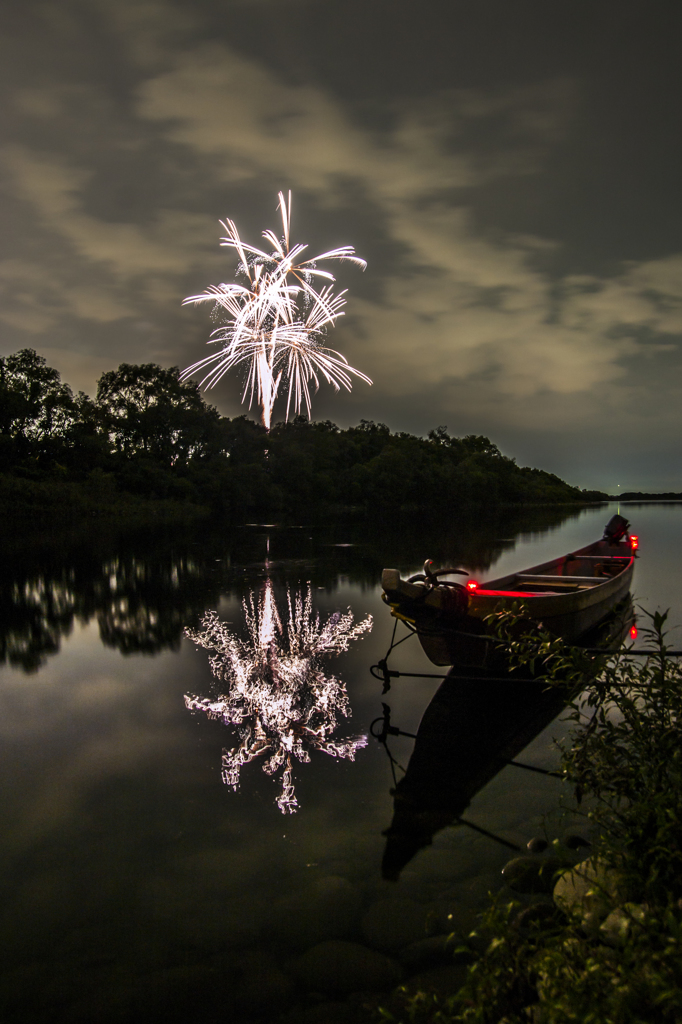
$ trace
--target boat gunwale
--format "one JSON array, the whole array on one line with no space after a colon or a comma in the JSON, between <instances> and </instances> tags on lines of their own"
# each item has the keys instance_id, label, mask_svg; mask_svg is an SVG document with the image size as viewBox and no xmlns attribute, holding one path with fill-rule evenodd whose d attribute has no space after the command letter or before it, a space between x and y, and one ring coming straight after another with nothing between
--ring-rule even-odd
<instances>
[{"instance_id":1,"label":"boat gunwale","mask_svg":"<svg viewBox=\"0 0 682 1024\"><path fill-rule=\"evenodd\" d=\"M487 581L474 593L470 595L468 614L479 617L492 611L503 601L521 600L528 606L529 611L533 611L539 615L565 614L574 608L585 608L609 600L614 592L620 590L627 579L628 587L634 570L635 554L628 547L629 554L594 553L597 548L606 542L599 540L574 551L529 568L512 573L497 579ZM581 585L576 578L576 589L565 593L548 592L515 597L511 586L519 581L519 576L545 575L547 570L578 560L582 557L598 559L602 555L605 561L612 557L624 563L616 574L602 578L594 577L595 585ZM486 590L507 591L506 595L486 594ZM572 576L555 573L558 579L569 581Z\"/></svg>"}]
</instances>

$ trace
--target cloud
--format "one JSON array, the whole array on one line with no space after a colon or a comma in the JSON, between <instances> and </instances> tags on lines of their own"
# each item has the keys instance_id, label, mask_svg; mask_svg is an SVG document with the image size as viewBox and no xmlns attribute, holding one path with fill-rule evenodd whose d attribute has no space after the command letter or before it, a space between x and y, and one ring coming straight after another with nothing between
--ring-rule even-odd
<instances>
[{"instance_id":1,"label":"cloud","mask_svg":"<svg viewBox=\"0 0 682 1024\"><path fill-rule=\"evenodd\" d=\"M138 113L149 120L165 123L164 137L189 147L198 156L220 157L222 164L218 174L231 183L277 172L300 187L317 193L328 202L342 195L340 184L346 179L361 182L368 194L379 204L419 200L456 189L477 187L491 178L537 170L537 151L541 143L544 150L564 122L565 93L571 92L566 83L543 83L537 90L523 89L504 97L478 97L472 90L448 91L390 113L398 120L391 134L379 140L353 122L339 102L316 86L287 84L270 69L220 44L209 44L178 56L172 70L146 80L138 89ZM470 121L494 115L508 117L508 138L487 158L453 146ZM523 139L530 158L525 165L521 151L510 143Z\"/></svg>"},{"instance_id":2,"label":"cloud","mask_svg":"<svg viewBox=\"0 0 682 1024\"><path fill-rule=\"evenodd\" d=\"M676 255L663 259L653 260L638 264L626 264L621 275L603 281L592 276L571 276L564 280L565 299L562 305L564 322L584 330L625 330L635 327L646 328L661 335L676 335L682 333L682 255Z\"/></svg>"},{"instance_id":3,"label":"cloud","mask_svg":"<svg viewBox=\"0 0 682 1024\"><path fill-rule=\"evenodd\" d=\"M511 302L496 309L476 304L472 294L468 304L462 289L453 293L450 305L443 301L443 291L420 277L391 284L387 309L357 299L355 305L364 335L373 340L367 350L368 373L382 380L382 387L398 397L419 383L428 386L485 375L487 384L498 395L524 399L544 390L565 393L587 390L624 374L617 360L636 351L636 346L630 339L607 339L546 322L546 305L532 305L531 296L521 293L518 309L512 306L520 297L514 293ZM355 347L353 359L364 366Z\"/></svg>"},{"instance_id":4,"label":"cloud","mask_svg":"<svg viewBox=\"0 0 682 1024\"><path fill-rule=\"evenodd\" d=\"M194 265L206 265L207 238L215 237L217 224L208 216L179 209L156 207L147 223L110 221L87 212L85 194L92 172L60 154L35 150L25 145L8 144L0 151L6 187L19 207L29 211L33 222L31 236L25 231L16 250L31 251L31 258L16 256L0 261L0 323L33 336L45 335L56 327L80 322L85 326L109 324L132 318L162 320L178 309L184 294L179 282Z\"/></svg>"},{"instance_id":5,"label":"cloud","mask_svg":"<svg viewBox=\"0 0 682 1024\"><path fill-rule=\"evenodd\" d=\"M290 75L217 39L201 10L156 0L93 1L104 36L121 47L114 89L112 73L53 86L32 79L13 93L21 127L3 152L9 193L23 215L16 252L0 264L1 320L37 340L42 334L66 360L69 331L76 351L108 349L102 358L188 364L211 329L197 311L178 311L183 295L222 278L225 254L216 246L218 215L253 214L254 200L267 203L261 227L275 227L274 195L279 187L294 189L294 225L302 204L340 225L330 244L355 243L358 223L378 253L359 289L351 289L346 316L328 341L376 381L367 404L408 402L445 422L448 408L480 405L511 422L560 409L565 423L578 408L582 422L603 420L605 410L631 408L637 387L638 409L660 400L639 374L645 356L670 357L682 332L682 255L624 264L607 275L549 273L562 238L484 231L473 214L493 182L498 194L508 184L542 179L549 161L569 141L583 100L579 81L563 76L511 87L455 88L385 103L383 124L368 126L352 103L293 68ZM67 56L84 42L78 17L69 17L59 28ZM129 104L119 102L118 89L125 78Z\"/></svg>"},{"instance_id":6,"label":"cloud","mask_svg":"<svg viewBox=\"0 0 682 1024\"><path fill-rule=\"evenodd\" d=\"M197 11L190 6L183 8L177 3L170 3L165 0L117 0L116 4L107 0L90 0L98 9L103 20L117 37L125 50L139 66L149 69L165 65L171 55L203 26Z\"/></svg>"},{"instance_id":7,"label":"cloud","mask_svg":"<svg viewBox=\"0 0 682 1024\"><path fill-rule=\"evenodd\" d=\"M18 145L5 146L2 154L5 165L13 175L16 193L33 206L45 226L70 244L76 255L94 263L100 263L119 280L128 281L142 273L183 273L187 265L187 250L196 247L210 225L210 220L200 215L177 210L158 210L155 221L146 227L133 223L110 223L85 213L78 198L88 180L87 171L69 166L65 161L34 153Z\"/></svg>"},{"instance_id":8,"label":"cloud","mask_svg":"<svg viewBox=\"0 0 682 1024\"><path fill-rule=\"evenodd\" d=\"M537 268L537 253L557 245L556 239L488 238L476 232L468 207L474 190L493 177L537 173L546 153L565 135L576 93L569 81L548 82L510 92L454 91L416 103L396 115L394 127L378 137L354 123L339 103L316 86L285 84L271 69L215 43L178 56L173 68L144 82L139 89L139 115L159 124L164 137L189 149L197 159L208 159L216 175L229 182L259 183L278 177L312 194L321 205L345 202L345 183L350 180L378 211L386 232L402 258L385 276L378 301L350 297L351 323L337 336L350 343L350 358L396 397L417 387L484 376L497 395L523 399L542 392L565 394L588 391L624 377L623 360L637 354L640 344L637 331L678 331L679 305L654 291L675 279L673 268L634 264L611 281L567 279L559 284ZM503 126L493 150L483 157L467 139L472 123L501 117Z\"/></svg>"},{"instance_id":9,"label":"cloud","mask_svg":"<svg viewBox=\"0 0 682 1024\"><path fill-rule=\"evenodd\" d=\"M58 91L53 89L36 87L32 86L27 88L19 88L14 95L14 105L20 113L30 117L43 118L54 118L63 113L63 106Z\"/></svg>"}]
</instances>

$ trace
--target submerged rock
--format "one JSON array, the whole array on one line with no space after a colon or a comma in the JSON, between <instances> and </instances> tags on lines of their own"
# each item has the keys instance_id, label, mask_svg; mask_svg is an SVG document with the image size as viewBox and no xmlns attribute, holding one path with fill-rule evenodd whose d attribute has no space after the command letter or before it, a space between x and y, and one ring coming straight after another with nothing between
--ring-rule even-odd
<instances>
[{"instance_id":1,"label":"submerged rock","mask_svg":"<svg viewBox=\"0 0 682 1024\"><path fill-rule=\"evenodd\" d=\"M67 1020L72 1024L90 1024L95 1021L102 1024L118 1024L122 1021L144 1021L148 1024L163 1024L171 1020L193 1020L199 1006L209 1020L219 1013L226 1018L237 1013L237 1006L234 996L234 978L227 972L223 973L200 964L195 964L164 969L130 978L126 985L121 978L112 978L95 991L84 993L83 998L71 1006L59 1019Z\"/></svg>"},{"instance_id":2,"label":"submerged rock","mask_svg":"<svg viewBox=\"0 0 682 1024\"><path fill-rule=\"evenodd\" d=\"M261 951L252 950L234 958L233 965L237 974L233 987L233 996L240 1012L247 1015L271 1013L284 1010L291 1004L294 994L294 981L284 973L277 959L273 956Z\"/></svg>"},{"instance_id":3,"label":"submerged rock","mask_svg":"<svg viewBox=\"0 0 682 1024\"><path fill-rule=\"evenodd\" d=\"M475 911L489 905L490 893L496 894L500 889L499 868L493 873L488 872L474 875L450 886L439 895L438 900L455 902Z\"/></svg>"},{"instance_id":4,"label":"submerged rock","mask_svg":"<svg viewBox=\"0 0 682 1024\"><path fill-rule=\"evenodd\" d=\"M209 953L227 947L242 947L256 942L260 936L265 918L264 902L246 897L198 903L178 919L177 939L182 948L197 948Z\"/></svg>"},{"instance_id":5,"label":"submerged rock","mask_svg":"<svg viewBox=\"0 0 682 1024\"><path fill-rule=\"evenodd\" d=\"M420 992L432 993L444 999L458 992L466 980L468 972L468 965L452 963L422 971L408 979L404 984L406 990L408 994Z\"/></svg>"},{"instance_id":6,"label":"submerged rock","mask_svg":"<svg viewBox=\"0 0 682 1024\"><path fill-rule=\"evenodd\" d=\"M358 923L361 899L358 889L345 878L338 876L328 876L316 880L300 891L282 898L274 906L268 928L276 936L286 940L289 945L304 947L326 939L345 938L353 932Z\"/></svg>"},{"instance_id":7,"label":"submerged rock","mask_svg":"<svg viewBox=\"0 0 682 1024\"><path fill-rule=\"evenodd\" d=\"M548 847L548 843L544 838L538 837L532 837L527 844L527 848L530 853L543 853Z\"/></svg>"},{"instance_id":8,"label":"submerged rock","mask_svg":"<svg viewBox=\"0 0 682 1024\"><path fill-rule=\"evenodd\" d=\"M567 832L563 838L563 845L569 849L576 850L583 848L587 848L591 846L590 842L579 834L574 832Z\"/></svg>"},{"instance_id":9,"label":"submerged rock","mask_svg":"<svg viewBox=\"0 0 682 1024\"><path fill-rule=\"evenodd\" d=\"M296 976L309 992L319 992L331 997L341 998L353 992L364 991L370 992L390 989L400 981L401 971L398 963L383 954L357 943L340 940L329 940L310 948L295 961L293 969Z\"/></svg>"},{"instance_id":10,"label":"submerged rock","mask_svg":"<svg viewBox=\"0 0 682 1024\"><path fill-rule=\"evenodd\" d=\"M446 936L454 934L462 936L467 935L474 928L479 915L479 910L475 907L469 906L454 899L440 900L435 904L437 932Z\"/></svg>"},{"instance_id":11,"label":"submerged rock","mask_svg":"<svg viewBox=\"0 0 682 1024\"><path fill-rule=\"evenodd\" d=\"M558 907L571 916L581 918L582 926L589 930L597 928L621 896L622 883L617 873L590 858L577 866L565 872L558 880L553 891L553 898Z\"/></svg>"},{"instance_id":12,"label":"submerged rock","mask_svg":"<svg viewBox=\"0 0 682 1024\"><path fill-rule=\"evenodd\" d=\"M398 958L405 971L410 974L436 967L452 965L455 961L454 952L457 942L446 935L438 935L422 939L407 946L398 953Z\"/></svg>"},{"instance_id":13,"label":"submerged rock","mask_svg":"<svg viewBox=\"0 0 682 1024\"><path fill-rule=\"evenodd\" d=\"M386 952L394 951L428 936L436 930L437 924L434 916L426 906L405 898L393 897L377 901L370 907L362 922L363 935L370 946Z\"/></svg>"},{"instance_id":14,"label":"submerged rock","mask_svg":"<svg viewBox=\"0 0 682 1024\"><path fill-rule=\"evenodd\" d=\"M509 888L516 892L524 894L543 893L551 894L556 880L555 876L557 871L565 867L565 861L555 857L547 857L541 858L529 856L522 856L513 859L506 864L502 870L502 876Z\"/></svg>"}]
</instances>

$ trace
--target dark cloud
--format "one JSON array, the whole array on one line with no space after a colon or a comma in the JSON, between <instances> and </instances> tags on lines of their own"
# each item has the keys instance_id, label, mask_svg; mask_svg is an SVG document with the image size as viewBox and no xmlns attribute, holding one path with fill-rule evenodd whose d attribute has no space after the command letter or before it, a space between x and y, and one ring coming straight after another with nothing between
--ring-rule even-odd
<instances>
[{"instance_id":1,"label":"dark cloud","mask_svg":"<svg viewBox=\"0 0 682 1024\"><path fill-rule=\"evenodd\" d=\"M583 486L613 487L613 478L627 475L632 487L680 488L674 439L679 432L679 346L682 333L682 244L679 239L679 73L675 31L680 17L668 4L578 3L563 8L532 2L389 2L325 4L316 0L241 2L166 0L67 0L59 5L8 1L4 8L2 192L5 230L0 247L0 336L4 353L26 345L40 349L74 386L92 392L98 374L123 360L185 366L202 356L211 325L203 310L180 309L181 298L232 276L233 264L218 247L219 217L232 216L249 240L277 224L276 192L294 190L294 234L316 249L351 243L371 262L367 274L343 267L339 278L351 289L347 313L329 341L376 382L371 390L359 382L352 395L319 394L313 414L349 424L362 416L420 432L442 422L457 432L489 433L510 454L561 473ZM231 381L209 395L226 413L238 413L239 381Z\"/></svg>"}]
</instances>

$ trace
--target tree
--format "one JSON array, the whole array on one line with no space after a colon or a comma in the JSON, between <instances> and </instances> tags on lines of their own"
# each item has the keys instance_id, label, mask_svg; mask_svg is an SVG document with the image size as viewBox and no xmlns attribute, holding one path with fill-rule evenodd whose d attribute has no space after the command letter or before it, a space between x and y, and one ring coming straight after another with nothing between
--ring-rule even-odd
<instances>
[{"instance_id":1,"label":"tree","mask_svg":"<svg viewBox=\"0 0 682 1024\"><path fill-rule=\"evenodd\" d=\"M498 459L503 457L498 447L485 436L471 434L459 439L461 443L469 454L479 454Z\"/></svg>"},{"instance_id":2,"label":"tree","mask_svg":"<svg viewBox=\"0 0 682 1024\"><path fill-rule=\"evenodd\" d=\"M218 453L222 446L219 424L220 417L216 409L205 404L194 381L181 383L179 368L165 369L155 364L134 365L122 363L117 370L107 372L99 379L96 403L104 418L104 427L113 451L125 457L144 456L157 460L167 467L186 464L191 460Z\"/></svg>"},{"instance_id":3,"label":"tree","mask_svg":"<svg viewBox=\"0 0 682 1024\"><path fill-rule=\"evenodd\" d=\"M30 349L25 349L0 359L0 434L5 442L3 447L10 448L14 457L35 456L55 454L58 448L65 445L79 415L70 387L62 382L58 370L47 366L46 359Z\"/></svg>"}]
</instances>

